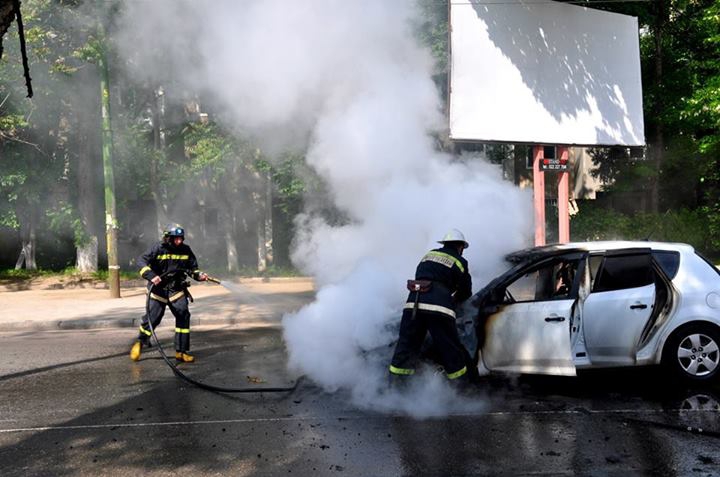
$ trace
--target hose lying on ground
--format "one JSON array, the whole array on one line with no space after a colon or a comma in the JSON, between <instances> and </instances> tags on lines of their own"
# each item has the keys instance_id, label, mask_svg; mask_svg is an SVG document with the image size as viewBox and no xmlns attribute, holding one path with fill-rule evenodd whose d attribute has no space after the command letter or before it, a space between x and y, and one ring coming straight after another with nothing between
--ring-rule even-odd
<instances>
[{"instance_id":1,"label":"hose lying on ground","mask_svg":"<svg viewBox=\"0 0 720 477\"><path fill-rule=\"evenodd\" d=\"M299 379L290 387L265 387L261 388L255 387L233 388L222 387L209 384L198 381L189 377L182 372L177 367L168 357L165 353L155 332L149 312L150 294L156 285L152 283L147 293L146 304L146 310L147 320L153 338L162 357L177 377L187 382L203 389L215 392L228 393L290 392L295 390L299 384ZM171 273L182 273L188 275L187 271L181 270L173 270L160 275L161 279ZM220 280L212 279L210 281L220 284Z\"/></svg>"}]
</instances>

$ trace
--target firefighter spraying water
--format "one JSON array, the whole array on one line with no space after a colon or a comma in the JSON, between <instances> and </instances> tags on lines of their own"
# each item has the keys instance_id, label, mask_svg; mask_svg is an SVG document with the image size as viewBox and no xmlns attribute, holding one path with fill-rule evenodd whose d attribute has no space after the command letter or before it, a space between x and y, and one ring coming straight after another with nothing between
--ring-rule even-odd
<instances>
[{"instance_id":1,"label":"firefighter spraying water","mask_svg":"<svg viewBox=\"0 0 720 477\"><path fill-rule=\"evenodd\" d=\"M159 325L168 306L176 319L175 336L175 357L178 362L191 363L195 361L195 357L190 353L190 313L188 303L193 300L188 290L189 282L185 279L188 275L198 281L208 281L208 275L199 270L196 258L191 248L184 243L185 231L179 224L170 224L165 230L161 241L151 246L138 260L141 276L148 281L148 305L140 326L138 339L131 348L130 357L133 361L139 360L143 348L148 346L153 329Z\"/></svg>"},{"instance_id":2,"label":"firefighter spraying water","mask_svg":"<svg viewBox=\"0 0 720 477\"><path fill-rule=\"evenodd\" d=\"M285 392L294 390L297 386L298 380L290 387L234 388L220 387L204 383L191 378L182 373L164 352L155 332L155 328L160 324L167 306L176 318L175 337L175 363L195 363L195 358L190 352L190 321L189 302L194 301L188 290L190 284L187 280L188 276L198 281L208 281L229 288L226 284L198 269L197 261L190 247L184 243L185 231L179 224L170 224L165 230L161 241L155 244L139 258L138 262L141 266L140 273L148 282L146 305L146 312L142 319L138 339L131 347L130 358L134 361L139 361L143 348L150 346L150 339L153 339L162 357L178 377L200 388L216 392L237 393L270 392Z\"/></svg>"}]
</instances>

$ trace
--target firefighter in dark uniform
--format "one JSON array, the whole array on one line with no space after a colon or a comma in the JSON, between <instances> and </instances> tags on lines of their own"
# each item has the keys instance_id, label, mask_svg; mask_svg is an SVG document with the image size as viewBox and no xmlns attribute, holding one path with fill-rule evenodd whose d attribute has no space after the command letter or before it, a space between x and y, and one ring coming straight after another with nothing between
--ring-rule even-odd
<instances>
[{"instance_id":1,"label":"firefighter in dark uniform","mask_svg":"<svg viewBox=\"0 0 720 477\"><path fill-rule=\"evenodd\" d=\"M471 296L471 278L466 259L462 257L463 250L469 246L462 233L453 228L439 241L444 247L432 250L423 257L416 269L415 280L408 280L409 294L403 311L398 340L389 370L393 381L403 381L403 377L409 376L415 373L415 366L427 333L431 334L434 350L438 356L448 378L457 382L467 382L475 373L469 366L468 354L458 337L455 318L455 306Z\"/></svg>"},{"instance_id":2,"label":"firefighter in dark uniform","mask_svg":"<svg viewBox=\"0 0 720 477\"><path fill-rule=\"evenodd\" d=\"M149 297L147 313L143 316L138 339L131 348L130 357L133 361L139 360L142 348L149 345L149 340L152 335L148 321L150 320L153 329L159 326L167 305L176 319L175 338L176 360L180 362L194 362L195 358L189 353L190 345L190 316L186 278L188 274L198 281L205 281L208 277L205 273L198 270L197 260L190 247L184 243L185 231L180 225L172 224L167 227L163 235L163 240L152 245L138 260L141 276L148 281L148 291Z\"/></svg>"}]
</instances>

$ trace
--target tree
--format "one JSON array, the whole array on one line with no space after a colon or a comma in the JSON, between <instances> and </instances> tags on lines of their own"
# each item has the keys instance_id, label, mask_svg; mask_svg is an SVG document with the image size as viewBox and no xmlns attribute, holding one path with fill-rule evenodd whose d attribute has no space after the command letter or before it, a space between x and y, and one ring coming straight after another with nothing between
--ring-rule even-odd
<instances>
[{"instance_id":1,"label":"tree","mask_svg":"<svg viewBox=\"0 0 720 477\"><path fill-rule=\"evenodd\" d=\"M48 2L37 1L26 4L27 40L30 55L36 70L36 94L33 100L23 98L25 92L16 81L21 67L15 50L17 42L10 42L8 52L1 61L0 80L0 102L3 106L0 112L0 146L3 150L0 174L0 194L8 205L3 212L3 223L19 231L21 240L20 254L15 267L37 268L35 256L38 227L47 219L43 212L52 209L52 195L67 196L67 141L70 128L67 119L68 106L63 97L63 85L67 72L64 60L69 49L69 38L65 30L56 28L58 22L62 23L64 10ZM48 18L54 18L55 23L48 22Z\"/></svg>"}]
</instances>

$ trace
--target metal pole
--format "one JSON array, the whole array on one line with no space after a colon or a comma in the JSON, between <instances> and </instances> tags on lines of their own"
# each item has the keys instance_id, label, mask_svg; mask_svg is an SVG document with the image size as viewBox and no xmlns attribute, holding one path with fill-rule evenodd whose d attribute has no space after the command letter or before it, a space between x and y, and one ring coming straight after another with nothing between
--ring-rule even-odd
<instances>
[{"instance_id":1,"label":"metal pole","mask_svg":"<svg viewBox=\"0 0 720 477\"><path fill-rule=\"evenodd\" d=\"M558 184L558 239L559 243L568 243L570 239L569 208L569 171L564 171L559 173ZM557 146L558 155L561 163L568 165L569 151L567 146Z\"/></svg>"},{"instance_id":2,"label":"metal pole","mask_svg":"<svg viewBox=\"0 0 720 477\"><path fill-rule=\"evenodd\" d=\"M106 54L104 28L100 20L98 26L98 35L102 45L98 60L100 75L101 108L102 120L102 148L104 175L105 218L108 264L108 275L110 294L111 298L120 298L120 289L118 256L117 249L117 226L115 192L112 158L112 134L110 112L109 85L109 77Z\"/></svg>"},{"instance_id":3,"label":"metal pole","mask_svg":"<svg viewBox=\"0 0 720 477\"><path fill-rule=\"evenodd\" d=\"M535 246L545 245L546 241L545 230L545 189L544 172L540 170L540 163L544 158L544 150L543 146L536 145L533 149L533 188L535 227Z\"/></svg>"}]
</instances>

